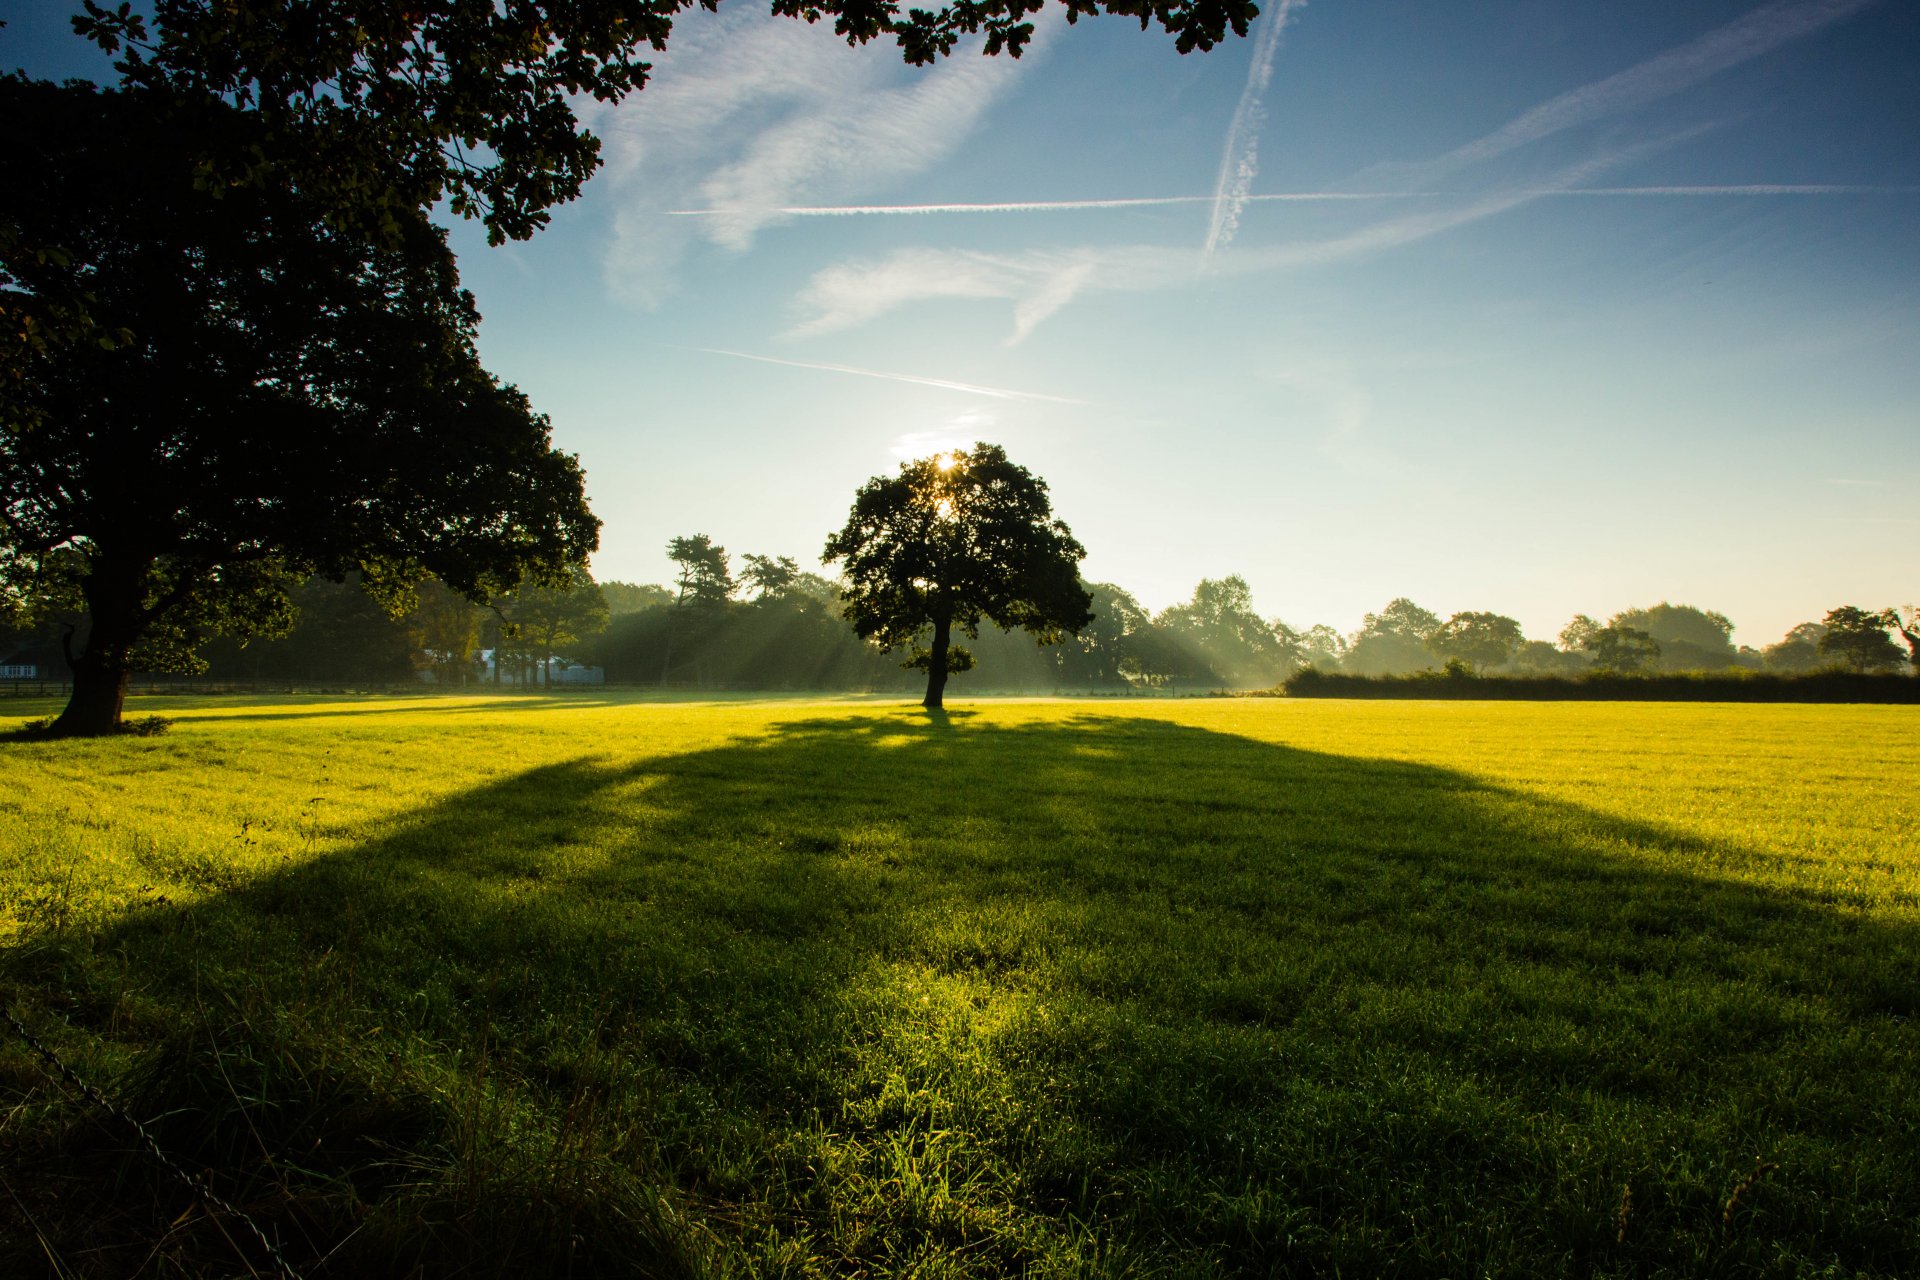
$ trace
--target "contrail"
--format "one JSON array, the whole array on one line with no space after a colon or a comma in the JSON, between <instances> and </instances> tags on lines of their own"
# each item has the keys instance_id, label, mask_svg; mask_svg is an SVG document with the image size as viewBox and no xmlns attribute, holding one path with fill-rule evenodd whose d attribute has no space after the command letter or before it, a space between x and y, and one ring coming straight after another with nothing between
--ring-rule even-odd
<instances>
[{"instance_id":1,"label":"contrail","mask_svg":"<svg viewBox=\"0 0 1920 1280\"><path fill-rule=\"evenodd\" d=\"M677 347L680 349L790 367L847 374L971 393L995 398L1076 405L1087 405L1087 401L1065 397L913 375L890 373L834 364L790 360L723 349Z\"/></svg>"},{"instance_id":2,"label":"contrail","mask_svg":"<svg viewBox=\"0 0 1920 1280\"><path fill-rule=\"evenodd\" d=\"M1856 13L1877 0L1779 0L1609 77L1561 94L1526 111L1498 129L1430 161L1376 165L1367 171L1392 182L1423 184L1469 165L1479 163L1569 128L1648 105Z\"/></svg>"},{"instance_id":3,"label":"contrail","mask_svg":"<svg viewBox=\"0 0 1920 1280\"><path fill-rule=\"evenodd\" d=\"M911 216L918 215L1066 212L1217 203L1218 195L1171 196L1050 201L953 203L894 205L792 206L771 211L783 216L808 217ZM1561 197L1593 196L1598 197L1631 196L1726 197L1881 194L1903 195L1920 193L1920 187L1849 184L1766 184L1683 185L1533 190L1530 194ZM1456 196L1461 192L1403 191L1345 192L1330 191L1248 194L1237 197L1241 204L1387 201ZM686 217L722 216L734 211L725 209L685 209L664 211L667 216Z\"/></svg>"},{"instance_id":4,"label":"contrail","mask_svg":"<svg viewBox=\"0 0 1920 1280\"><path fill-rule=\"evenodd\" d=\"M1111 209L1215 203L1218 195L1171 196L1048 201L951 203L892 205L794 206L773 210L780 215L801 217L975 213L1020 213ZM1242 200L1310 202L1335 201L1361 201L1402 198L1423 193L1403 192L1337 192L1327 191L1242 196ZM734 212L726 208L664 210L668 216L690 217L717 216Z\"/></svg>"},{"instance_id":5,"label":"contrail","mask_svg":"<svg viewBox=\"0 0 1920 1280\"><path fill-rule=\"evenodd\" d=\"M1208 260L1233 237L1257 171L1258 134L1265 117L1262 99L1269 84L1282 33L1294 9L1305 0L1282 0L1261 32L1245 86L1228 131L1214 198L1214 205L1202 259Z\"/></svg>"}]
</instances>

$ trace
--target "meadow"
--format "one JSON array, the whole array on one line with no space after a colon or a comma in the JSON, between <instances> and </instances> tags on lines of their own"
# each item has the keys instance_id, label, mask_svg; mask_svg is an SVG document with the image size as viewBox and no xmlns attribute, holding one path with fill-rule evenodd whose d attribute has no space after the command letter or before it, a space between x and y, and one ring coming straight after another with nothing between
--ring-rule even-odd
<instances>
[{"instance_id":1,"label":"meadow","mask_svg":"<svg viewBox=\"0 0 1920 1280\"><path fill-rule=\"evenodd\" d=\"M0 1002L276 1238L302 1276L773 1276L1915 1276L1920 1258L1920 712L1900 706L1173 700L967 701L940 715L881 701L667 702L585 695L562 698L214 698L141 701L176 723L157 737L0 744ZM272 1274L270 1260L0 1027L0 1274L63 1276Z\"/></svg>"}]
</instances>

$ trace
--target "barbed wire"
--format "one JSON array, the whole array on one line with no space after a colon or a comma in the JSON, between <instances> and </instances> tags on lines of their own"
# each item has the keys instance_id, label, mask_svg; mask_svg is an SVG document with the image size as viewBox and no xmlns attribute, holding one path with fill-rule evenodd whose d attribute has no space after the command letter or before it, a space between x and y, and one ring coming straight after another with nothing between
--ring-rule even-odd
<instances>
[{"instance_id":1,"label":"barbed wire","mask_svg":"<svg viewBox=\"0 0 1920 1280\"><path fill-rule=\"evenodd\" d=\"M47 1066L88 1100L133 1131L160 1165L186 1185L203 1204L245 1225L258 1240L285 1280L304 1280L253 1218L215 1193L203 1178L190 1172L169 1156L143 1124L109 1100L101 1091L82 1077L61 1057L37 1038L10 1008L0 1011L13 1030Z\"/></svg>"}]
</instances>

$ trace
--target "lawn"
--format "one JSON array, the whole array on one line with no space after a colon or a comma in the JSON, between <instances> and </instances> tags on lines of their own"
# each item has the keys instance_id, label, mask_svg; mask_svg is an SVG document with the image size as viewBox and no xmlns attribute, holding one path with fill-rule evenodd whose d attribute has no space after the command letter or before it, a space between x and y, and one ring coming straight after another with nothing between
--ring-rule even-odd
<instances>
[{"instance_id":1,"label":"lawn","mask_svg":"<svg viewBox=\"0 0 1920 1280\"><path fill-rule=\"evenodd\" d=\"M871 701L655 702L609 697L146 700L177 723L158 737L0 744L0 1000L267 1231L305 1277L390 1275L1893 1276L1920 1274L1920 720L1914 707L1221 700L976 701L939 714ZM86 1276L272 1274L243 1225L204 1207L0 1026L0 1274Z\"/></svg>"}]
</instances>

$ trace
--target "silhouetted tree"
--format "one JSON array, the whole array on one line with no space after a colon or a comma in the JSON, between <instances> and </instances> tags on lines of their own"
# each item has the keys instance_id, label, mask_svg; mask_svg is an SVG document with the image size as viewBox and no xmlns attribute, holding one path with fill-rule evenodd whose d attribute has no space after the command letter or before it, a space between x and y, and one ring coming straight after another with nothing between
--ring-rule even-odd
<instances>
[{"instance_id":1,"label":"silhouetted tree","mask_svg":"<svg viewBox=\"0 0 1920 1280\"><path fill-rule=\"evenodd\" d=\"M1920 676L1920 606L1910 604L1889 611L1894 629L1901 635L1909 650L1909 664L1915 676Z\"/></svg>"},{"instance_id":2,"label":"silhouetted tree","mask_svg":"<svg viewBox=\"0 0 1920 1280\"><path fill-rule=\"evenodd\" d=\"M342 232L305 190L280 184L225 188L204 172L209 148L261 145L257 118L218 104L13 79L0 80L0 112L17 142L0 163L0 579L44 609L84 603L88 624L70 652L74 693L53 728L64 735L108 733L119 724L129 671L186 666L207 634L283 635L294 621L289 592L314 573L337 580L355 572L397 608L409 584L428 572L476 599L583 560L598 539L576 460L551 448L546 421L481 367L473 343L478 318L439 229L417 210L394 215L391 237L376 246Z\"/></svg>"},{"instance_id":3,"label":"silhouetted tree","mask_svg":"<svg viewBox=\"0 0 1920 1280\"><path fill-rule=\"evenodd\" d=\"M378 229L445 201L454 213L483 218L492 241L525 238L548 221L551 206L573 199L599 164L599 141L582 127L575 108L589 100L609 104L644 86L652 65L642 59L665 48L677 13L696 7L715 9L718 0L517 0L500 4L450 0L152 0L146 20L125 3L110 11L86 0L88 16L75 25L109 52L128 52L119 66L130 83L193 98L247 103L262 121L258 146L227 145L209 152L209 166L219 183L285 181L325 200L347 223ZM985 33L984 52L1018 55L1033 33L1033 0L965 0L926 9L838 0L773 0L772 12L813 22L828 14L850 45L891 38L909 64L924 65L952 52L963 35ZM1243 37L1258 9L1253 0L1169 0L1149 6L1133 0L1072 0L1068 19L1108 10L1164 27L1180 52L1209 49L1230 31Z\"/></svg>"},{"instance_id":4,"label":"silhouetted tree","mask_svg":"<svg viewBox=\"0 0 1920 1280\"><path fill-rule=\"evenodd\" d=\"M1520 624L1512 618L1488 612L1458 612L1426 638L1427 648L1445 659L1461 662L1476 671L1506 664L1525 640Z\"/></svg>"},{"instance_id":5,"label":"silhouetted tree","mask_svg":"<svg viewBox=\"0 0 1920 1280\"><path fill-rule=\"evenodd\" d=\"M1843 606L1830 611L1823 620L1826 630L1817 644L1821 652L1855 672L1883 671L1899 666L1904 656L1886 632L1898 624L1892 610L1871 612L1852 606Z\"/></svg>"},{"instance_id":6,"label":"silhouetted tree","mask_svg":"<svg viewBox=\"0 0 1920 1280\"><path fill-rule=\"evenodd\" d=\"M970 669L973 656L951 642L954 629L976 638L981 620L1029 631L1044 645L1081 628L1090 620L1090 597L1079 581L1077 566L1086 553L1063 522L1053 518L1046 483L1012 462L998 445L976 444L970 453L957 451L902 464L898 476L873 478L858 491L846 526L826 542L824 562L845 562L845 615L857 634L887 650L910 646L909 668L928 671L924 706L940 708L949 674ZM931 645L920 643L930 630Z\"/></svg>"},{"instance_id":7,"label":"silhouetted tree","mask_svg":"<svg viewBox=\"0 0 1920 1280\"><path fill-rule=\"evenodd\" d=\"M771 557L749 554L744 557L746 567L741 576L744 585L756 591L756 603L766 603L781 597L799 581L800 573L797 563L790 557Z\"/></svg>"}]
</instances>

